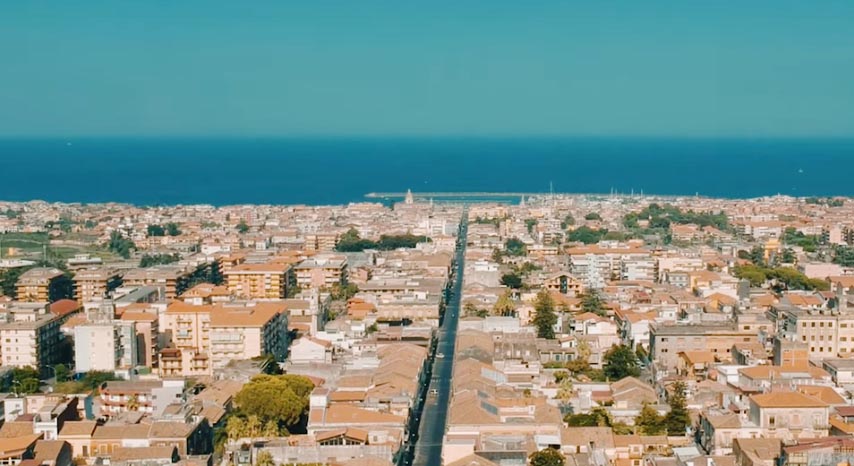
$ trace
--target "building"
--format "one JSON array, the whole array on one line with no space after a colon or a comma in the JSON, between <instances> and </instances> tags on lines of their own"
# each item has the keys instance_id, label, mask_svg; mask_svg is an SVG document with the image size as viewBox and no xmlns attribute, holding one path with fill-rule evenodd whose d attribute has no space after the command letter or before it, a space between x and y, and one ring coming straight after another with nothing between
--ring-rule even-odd
<instances>
[{"instance_id":1,"label":"building","mask_svg":"<svg viewBox=\"0 0 854 466\"><path fill-rule=\"evenodd\" d=\"M221 305L211 314L210 327L210 354L213 370L222 369L233 360L245 360L271 354L277 361L283 361L287 353L288 343L288 321L286 305L283 303L261 302L249 305Z\"/></svg>"},{"instance_id":2,"label":"building","mask_svg":"<svg viewBox=\"0 0 854 466\"><path fill-rule=\"evenodd\" d=\"M229 292L235 296L246 299L284 299L287 295L288 276L291 270L289 265L280 263L254 264L245 263L233 267L224 273Z\"/></svg>"},{"instance_id":3,"label":"building","mask_svg":"<svg viewBox=\"0 0 854 466\"><path fill-rule=\"evenodd\" d=\"M157 286L163 288L166 299L174 299L186 289L189 282L190 274L188 274L184 267L169 265L132 269L126 272L123 277L123 285L129 287Z\"/></svg>"},{"instance_id":4,"label":"building","mask_svg":"<svg viewBox=\"0 0 854 466\"><path fill-rule=\"evenodd\" d=\"M75 371L81 373L92 371L104 371L113 372L119 370L127 371L136 367L139 362L137 345L138 341L134 322L117 320L114 317L115 310L112 304L103 304L89 312L88 322L74 327Z\"/></svg>"},{"instance_id":5,"label":"building","mask_svg":"<svg viewBox=\"0 0 854 466\"><path fill-rule=\"evenodd\" d=\"M4 320L0 325L0 356L3 366L20 367L32 367L45 370L58 362L60 345L62 338L60 331L60 321L56 316L48 311L43 302L37 305L23 306L14 308L2 315Z\"/></svg>"},{"instance_id":6,"label":"building","mask_svg":"<svg viewBox=\"0 0 854 466\"><path fill-rule=\"evenodd\" d=\"M323 254L312 257L303 261L295 267L296 284L302 289L314 288L323 289L330 289L335 285L343 286L347 284L347 257L342 255Z\"/></svg>"},{"instance_id":7,"label":"building","mask_svg":"<svg viewBox=\"0 0 854 466\"><path fill-rule=\"evenodd\" d=\"M17 300L27 302L52 302L64 298L71 297L72 283L70 279L66 276L64 272L56 268L33 268L21 274L16 284Z\"/></svg>"},{"instance_id":8,"label":"building","mask_svg":"<svg viewBox=\"0 0 854 466\"><path fill-rule=\"evenodd\" d=\"M210 375L209 351L210 345L210 324L213 305L204 305L196 306L180 302L173 302L161 316L161 332L167 337L169 347L160 350L158 363L161 376L178 376Z\"/></svg>"},{"instance_id":9,"label":"building","mask_svg":"<svg viewBox=\"0 0 854 466\"><path fill-rule=\"evenodd\" d=\"M830 429L829 420L829 405L823 401L799 392L784 392L780 391L750 396L750 421L768 433L767 437L775 437L787 440L805 439L827 437Z\"/></svg>"},{"instance_id":10,"label":"building","mask_svg":"<svg viewBox=\"0 0 854 466\"><path fill-rule=\"evenodd\" d=\"M742 331L731 325L673 325L651 324L650 329L650 354L657 363L659 369L676 369L680 353L688 351L706 351L719 354L722 359L728 359L733 345L737 343L752 343L757 342L759 337L757 333Z\"/></svg>"},{"instance_id":11,"label":"building","mask_svg":"<svg viewBox=\"0 0 854 466\"><path fill-rule=\"evenodd\" d=\"M121 285L122 281L118 271L109 267L90 267L75 272L73 279L75 287L75 297L79 303L89 302L107 297L110 292Z\"/></svg>"},{"instance_id":12,"label":"building","mask_svg":"<svg viewBox=\"0 0 854 466\"><path fill-rule=\"evenodd\" d=\"M806 344L812 357L827 358L846 355L854 352L854 314L846 310L834 311L827 309L808 309L781 303L772 307L771 314L776 323L778 332L786 338Z\"/></svg>"}]
</instances>

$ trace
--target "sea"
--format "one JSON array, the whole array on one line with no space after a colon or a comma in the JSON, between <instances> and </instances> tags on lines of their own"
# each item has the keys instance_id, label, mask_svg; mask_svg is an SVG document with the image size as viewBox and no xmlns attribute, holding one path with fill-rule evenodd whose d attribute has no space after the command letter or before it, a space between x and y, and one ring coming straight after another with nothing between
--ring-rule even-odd
<instances>
[{"instance_id":1,"label":"sea","mask_svg":"<svg viewBox=\"0 0 854 466\"><path fill-rule=\"evenodd\" d=\"M483 192L625 194L694 195L714 197L747 198L780 194L795 196L854 196L854 139L674 139L650 138L315 138L176 139L81 138L61 139L0 139L0 200L17 201L36 200L91 203L116 202L147 205L210 204L339 204L368 201L367 192Z\"/></svg>"}]
</instances>

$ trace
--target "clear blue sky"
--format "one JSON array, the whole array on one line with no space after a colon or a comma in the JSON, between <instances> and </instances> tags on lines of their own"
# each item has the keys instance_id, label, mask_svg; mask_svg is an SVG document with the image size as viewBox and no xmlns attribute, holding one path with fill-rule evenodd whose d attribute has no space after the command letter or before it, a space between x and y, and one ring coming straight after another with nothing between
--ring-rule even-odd
<instances>
[{"instance_id":1,"label":"clear blue sky","mask_svg":"<svg viewBox=\"0 0 854 466\"><path fill-rule=\"evenodd\" d=\"M0 3L0 136L363 135L501 135L854 136L854 0L685 1L442 1L254 1L7 0Z\"/></svg>"}]
</instances>

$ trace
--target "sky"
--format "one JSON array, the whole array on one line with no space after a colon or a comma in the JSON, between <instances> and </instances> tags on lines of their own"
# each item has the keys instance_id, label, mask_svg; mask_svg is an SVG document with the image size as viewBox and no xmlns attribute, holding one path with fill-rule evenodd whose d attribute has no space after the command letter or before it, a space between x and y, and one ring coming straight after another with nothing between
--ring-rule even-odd
<instances>
[{"instance_id":1,"label":"sky","mask_svg":"<svg viewBox=\"0 0 854 466\"><path fill-rule=\"evenodd\" d=\"M854 2L849 0L689 1L629 0L563 1L447 0L414 1L158 0L0 1L0 137L323 136L332 135L467 136L854 137Z\"/></svg>"}]
</instances>

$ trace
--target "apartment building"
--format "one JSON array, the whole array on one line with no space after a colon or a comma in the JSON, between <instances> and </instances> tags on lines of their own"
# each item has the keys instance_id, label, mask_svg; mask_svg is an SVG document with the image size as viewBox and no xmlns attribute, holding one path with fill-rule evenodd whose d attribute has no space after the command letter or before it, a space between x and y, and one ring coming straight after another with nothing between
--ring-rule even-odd
<instances>
[{"instance_id":1,"label":"apartment building","mask_svg":"<svg viewBox=\"0 0 854 466\"><path fill-rule=\"evenodd\" d=\"M582 247L568 248L566 252L570 258L570 272L581 280L587 288L603 289L606 282L612 280L644 280L651 281L656 278L656 264L647 250L633 247L609 245L604 246L595 245Z\"/></svg>"},{"instance_id":2,"label":"apartment building","mask_svg":"<svg viewBox=\"0 0 854 466\"><path fill-rule=\"evenodd\" d=\"M73 278L75 289L75 299L79 302L89 302L107 297L110 292L122 284L122 280L117 270L110 267L92 267L76 271Z\"/></svg>"},{"instance_id":3,"label":"apartment building","mask_svg":"<svg viewBox=\"0 0 854 466\"><path fill-rule=\"evenodd\" d=\"M669 325L656 323L650 325L650 354L660 370L675 369L678 363L679 353L694 351L707 351L719 354L721 359L728 359L733 345L737 343L756 343L759 337L757 333L739 330L734 325Z\"/></svg>"},{"instance_id":4,"label":"apartment building","mask_svg":"<svg viewBox=\"0 0 854 466\"><path fill-rule=\"evenodd\" d=\"M88 322L74 327L75 372L104 371L129 370L134 368L139 362L138 358L137 337L135 326L132 321L121 321L114 318L115 311L112 304L104 304L89 312Z\"/></svg>"},{"instance_id":5,"label":"apartment building","mask_svg":"<svg viewBox=\"0 0 854 466\"><path fill-rule=\"evenodd\" d=\"M311 252L330 252L334 251L339 239L338 233L328 232L329 233L319 232L317 233L305 234L305 250Z\"/></svg>"},{"instance_id":6,"label":"apartment building","mask_svg":"<svg viewBox=\"0 0 854 466\"><path fill-rule=\"evenodd\" d=\"M839 355L843 357L854 352L854 314L840 306L840 310L818 309L806 309L799 307L781 303L773 306L770 314L776 325L778 332L786 338L806 344L811 357L827 358Z\"/></svg>"},{"instance_id":7,"label":"apartment building","mask_svg":"<svg viewBox=\"0 0 854 466\"><path fill-rule=\"evenodd\" d=\"M64 298L70 297L72 285L70 279L65 276L64 272L56 268L33 268L21 274L16 284L17 300L27 302L52 302Z\"/></svg>"},{"instance_id":8,"label":"apartment building","mask_svg":"<svg viewBox=\"0 0 854 466\"><path fill-rule=\"evenodd\" d=\"M189 281L190 275L183 266L175 266L167 265L154 267L132 269L126 272L123 277L123 285L129 287L155 286L163 288L167 299L174 299L186 289Z\"/></svg>"},{"instance_id":9,"label":"apartment building","mask_svg":"<svg viewBox=\"0 0 854 466\"><path fill-rule=\"evenodd\" d=\"M58 360L58 354L59 344L62 338L60 331L60 321L56 316L48 311L43 302L38 304L14 306L1 316L3 320L0 324L0 356L3 366L20 367L31 367L44 369L55 364Z\"/></svg>"},{"instance_id":10,"label":"apartment building","mask_svg":"<svg viewBox=\"0 0 854 466\"><path fill-rule=\"evenodd\" d=\"M233 360L244 360L271 354L278 361L284 361L287 352L288 342L288 325L287 308L284 303L262 302L248 305L225 305L217 307L211 314L210 329L210 356L213 370L221 369Z\"/></svg>"},{"instance_id":11,"label":"apartment building","mask_svg":"<svg viewBox=\"0 0 854 466\"><path fill-rule=\"evenodd\" d=\"M297 286L303 289L313 288L324 289L329 289L335 285L343 286L347 284L347 256L339 255L321 254L305 260L298 264L294 269Z\"/></svg>"},{"instance_id":12,"label":"apartment building","mask_svg":"<svg viewBox=\"0 0 854 466\"><path fill-rule=\"evenodd\" d=\"M235 296L245 299L284 299L287 294L288 277L291 272L291 267L286 264L279 263L251 264L245 263L233 267L224 273L229 292Z\"/></svg>"},{"instance_id":13,"label":"apartment building","mask_svg":"<svg viewBox=\"0 0 854 466\"><path fill-rule=\"evenodd\" d=\"M169 340L170 347L162 349L159 354L159 365L161 376L176 376L209 375L211 370L209 358L211 313L214 305L204 305L196 306L181 302L173 302L161 316L161 332L165 334Z\"/></svg>"}]
</instances>

